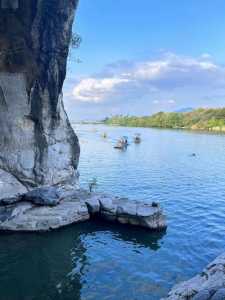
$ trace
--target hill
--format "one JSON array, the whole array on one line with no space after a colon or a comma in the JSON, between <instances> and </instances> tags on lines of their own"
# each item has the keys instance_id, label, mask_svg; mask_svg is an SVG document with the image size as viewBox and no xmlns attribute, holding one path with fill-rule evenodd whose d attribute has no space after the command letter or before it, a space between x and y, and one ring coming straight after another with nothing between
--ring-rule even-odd
<instances>
[{"instance_id":1,"label":"hill","mask_svg":"<svg viewBox=\"0 0 225 300\"><path fill-rule=\"evenodd\" d=\"M199 130L218 131L225 132L225 108L213 109L206 109L201 108L188 112L170 112L172 113L165 112L161 112L148 116L139 117L135 116L115 116L105 119L103 123L110 125L126 126L135 127L144 127L167 128L181 128L186 129Z\"/></svg>"}]
</instances>

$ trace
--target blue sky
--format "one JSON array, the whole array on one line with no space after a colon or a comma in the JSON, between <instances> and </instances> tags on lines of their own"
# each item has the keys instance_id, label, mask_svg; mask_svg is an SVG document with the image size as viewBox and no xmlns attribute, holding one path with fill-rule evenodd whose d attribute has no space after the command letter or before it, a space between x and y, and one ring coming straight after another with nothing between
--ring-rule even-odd
<instances>
[{"instance_id":1,"label":"blue sky","mask_svg":"<svg viewBox=\"0 0 225 300\"><path fill-rule=\"evenodd\" d=\"M79 50L74 52L68 66L68 74L64 89L65 105L70 116L73 120L86 119L98 119L113 114L129 114L146 115L161 110L173 111L185 107L212 107L225 106L225 21L224 17L225 5L225 0L141 0L137 1L133 0L80 0L74 26L74 30L82 36L83 41ZM76 63L76 56L83 62Z\"/></svg>"}]
</instances>

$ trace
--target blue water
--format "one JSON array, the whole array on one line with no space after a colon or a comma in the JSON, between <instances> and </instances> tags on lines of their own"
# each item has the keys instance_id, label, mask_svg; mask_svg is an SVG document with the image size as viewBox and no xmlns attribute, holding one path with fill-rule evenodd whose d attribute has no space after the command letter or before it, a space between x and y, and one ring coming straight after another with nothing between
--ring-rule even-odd
<instances>
[{"instance_id":1,"label":"blue water","mask_svg":"<svg viewBox=\"0 0 225 300\"><path fill-rule=\"evenodd\" d=\"M42 234L3 234L0 238L0 299L8 300L46 300L50 299L77 300L155 300L165 296L169 289L176 283L186 279L201 271L206 264L225 249L225 135L217 135L184 131L111 127L100 125L74 125L81 143L80 175L81 186L87 187L89 181L96 177L98 183L97 190L131 198L160 202L168 218L168 228L166 233L154 234L144 230L97 222L89 222L68 227L55 232ZM130 144L126 151L115 150L113 146L118 138L123 135L129 136ZM142 136L142 143L138 145L132 143L132 136L139 131ZM109 137L105 140L100 135L106 131ZM195 157L190 155L196 153Z\"/></svg>"}]
</instances>

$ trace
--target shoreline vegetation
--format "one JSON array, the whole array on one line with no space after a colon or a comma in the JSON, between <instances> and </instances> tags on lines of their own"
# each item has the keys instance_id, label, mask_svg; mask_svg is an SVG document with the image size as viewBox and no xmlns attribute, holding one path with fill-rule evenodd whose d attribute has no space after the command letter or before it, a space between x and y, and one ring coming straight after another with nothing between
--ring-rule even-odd
<instances>
[{"instance_id":1,"label":"shoreline vegetation","mask_svg":"<svg viewBox=\"0 0 225 300\"><path fill-rule=\"evenodd\" d=\"M205 131L218 132L225 133L225 108L209 109L200 108L189 112L159 112L155 114L148 116L136 117L138 116L128 116L118 115L107 118L103 120L103 124L114 126L135 127L158 128L179 129L194 130Z\"/></svg>"}]
</instances>

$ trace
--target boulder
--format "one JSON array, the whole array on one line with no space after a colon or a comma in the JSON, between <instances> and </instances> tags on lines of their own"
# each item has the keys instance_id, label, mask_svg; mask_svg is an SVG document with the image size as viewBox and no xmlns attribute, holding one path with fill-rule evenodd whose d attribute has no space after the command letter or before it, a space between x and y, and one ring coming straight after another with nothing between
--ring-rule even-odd
<instances>
[{"instance_id":1,"label":"boulder","mask_svg":"<svg viewBox=\"0 0 225 300\"><path fill-rule=\"evenodd\" d=\"M157 205L158 206L152 205L151 202L130 200L126 198L122 198L106 196L100 196L99 198L100 206L100 210L99 215L103 218L110 221L115 221L122 224L126 224L138 226L143 227L154 230L162 230L167 227L166 223L166 219L161 208Z\"/></svg>"},{"instance_id":2,"label":"boulder","mask_svg":"<svg viewBox=\"0 0 225 300\"><path fill-rule=\"evenodd\" d=\"M166 228L166 221L160 206L153 207L151 203L147 203L139 201L134 201L123 198L114 197L98 193L90 193L85 190L76 188L70 185L58 185L56 186L48 186L37 188L18 197L17 203L9 205L0 205L0 230L17 231L42 231L56 229L74 223L84 221L95 215L108 221L144 227L153 230L161 230Z\"/></svg>"},{"instance_id":3,"label":"boulder","mask_svg":"<svg viewBox=\"0 0 225 300\"><path fill-rule=\"evenodd\" d=\"M85 199L85 202L89 211L90 214L93 215L98 214L100 211L100 205L99 196L97 195L91 195Z\"/></svg>"},{"instance_id":4,"label":"boulder","mask_svg":"<svg viewBox=\"0 0 225 300\"><path fill-rule=\"evenodd\" d=\"M4 210L10 210L10 214L7 215L3 218L1 218L2 213L0 208L0 230L5 231L46 231L60 228L67 225L88 220L90 217L87 207L84 203L75 199L72 202L70 198L69 200L62 200L58 205L53 207L49 206L39 206L33 205L28 202L22 203L25 205L24 209L19 212L18 211L18 203L13 207L5 207ZM15 215L15 210L17 210L17 213ZM19 206L23 205L20 202Z\"/></svg>"},{"instance_id":5,"label":"boulder","mask_svg":"<svg viewBox=\"0 0 225 300\"><path fill-rule=\"evenodd\" d=\"M220 300L225 299L225 253L224 253L218 257L205 268L201 274L196 276L189 280L174 286L166 298L161 300L183 300L187 299L192 300Z\"/></svg>"},{"instance_id":6,"label":"boulder","mask_svg":"<svg viewBox=\"0 0 225 300\"><path fill-rule=\"evenodd\" d=\"M33 204L45 206L56 206L60 201L61 200L60 195L58 192L58 188L55 186L49 186L51 187L47 187L37 188L33 190L28 192L22 196L22 199L23 201L32 202Z\"/></svg>"}]
</instances>

